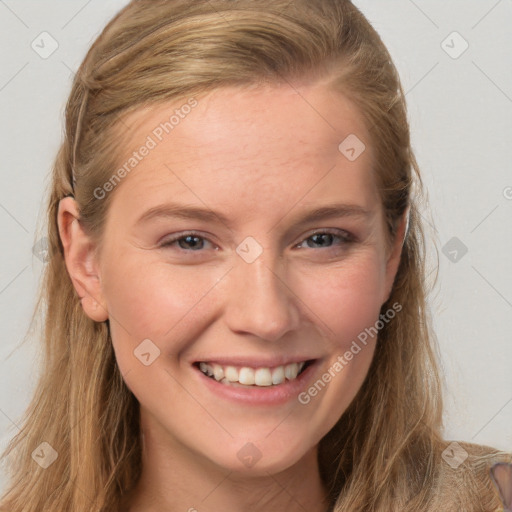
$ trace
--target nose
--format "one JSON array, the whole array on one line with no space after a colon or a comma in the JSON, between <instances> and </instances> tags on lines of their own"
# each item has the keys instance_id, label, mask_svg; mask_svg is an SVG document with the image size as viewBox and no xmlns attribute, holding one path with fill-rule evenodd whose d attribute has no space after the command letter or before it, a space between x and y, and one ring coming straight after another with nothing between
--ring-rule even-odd
<instances>
[{"instance_id":1,"label":"nose","mask_svg":"<svg viewBox=\"0 0 512 512\"><path fill-rule=\"evenodd\" d=\"M229 275L229 285L226 291L227 295L226 302L225 318L229 328L235 333L247 333L264 340L271 341L278 341L288 332L297 329L300 319L299 307L300 298L295 295L286 277L286 270L277 258L272 258L269 251L264 251L254 262L248 263L240 258Z\"/></svg>"}]
</instances>

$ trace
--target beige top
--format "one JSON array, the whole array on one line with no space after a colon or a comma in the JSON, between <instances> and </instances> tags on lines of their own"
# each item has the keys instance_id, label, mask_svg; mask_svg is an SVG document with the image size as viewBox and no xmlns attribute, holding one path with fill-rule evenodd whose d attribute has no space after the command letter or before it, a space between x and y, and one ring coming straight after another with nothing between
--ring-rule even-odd
<instances>
[{"instance_id":1,"label":"beige top","mask_svg":"<svg viewBox=\"0 0 512 512\"><path fill-rule=\"evenodd\" d=\"M447 441L447 451L445 452L438 483L439 489L435 502L429 507L429 511L456 512L504 512L504 506L498 490L490 476L490 469L495 463L500 462L512 463L512 453L502 452L488 446L460 442L450 448L451 442ZM468 498L472 505L466 509L461 507L461 503L468 502ZM459 466L458 464L465 456L464 452L458 449L458 445L469 455Z\"/></svg>"}]
</instances>

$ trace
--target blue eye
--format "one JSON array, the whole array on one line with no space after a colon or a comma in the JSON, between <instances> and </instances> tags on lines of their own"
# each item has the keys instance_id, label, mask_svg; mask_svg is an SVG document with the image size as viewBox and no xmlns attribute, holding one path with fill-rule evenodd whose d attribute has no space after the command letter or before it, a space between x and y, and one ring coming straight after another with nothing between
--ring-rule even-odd
<instances>
[{"instance_id":1,"label":"blue eye","mask_svg":"<svg viewBox=\"0 0 512 512\"><path fill-rule=\"evenodd\" d=\"M303 242L313 241L313 244L320 244L320 248L328 248L332 247L335 240L337 239L339 243L335 243L334 245L342 245L347 244L353 242L353 237L348 233L344 231L338 230L320 230L306 238L302 243L297 246L298 248ZM308 248L316 248L308 243ZM325 245L326 242L330 245Z\"/></svg>"},{"instance_id":2,"label":"blue eye","mask_svg":"<svg viewBox=\"0 0 512 512\"><path fill-rule=\"evenodd\" d=\"M354 237L346 231L340 230L318 230L294 247L301 248L302 244L307 243L306 248L313 249L317 248L322 249L327 249L334 247L346 245L354 242ZM177 248L186 252L200 252L207 247L207 244L213 245L206 238L195 232L188 232L164 241L159 246L163 248L170 248L177 245ZM216 251L216 246L213 246Z\"/></svg>"},{"instance_id":3,"label":"blue eye","mask_svg":"<svg viewBox=\"0 0 512 512\"><path fill-rule=\"evenodd\" d=\"M161 247L171 247L178 243L179 248L185 251L199 252L204 246L207 239L193 232L189 232L191 233L181 234L180 236L164 241L161 245Z\"/></svg>"}]
</instances>

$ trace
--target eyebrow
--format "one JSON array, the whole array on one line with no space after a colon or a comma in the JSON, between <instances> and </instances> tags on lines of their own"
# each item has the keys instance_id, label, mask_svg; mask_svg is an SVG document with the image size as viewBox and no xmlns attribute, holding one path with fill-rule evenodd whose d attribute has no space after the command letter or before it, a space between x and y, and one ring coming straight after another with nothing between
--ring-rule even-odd
<instances>
[{"instance_id":1,"label":"eyebrow","mask_svg":"<svg viewBox=\"0 0 512 512\"><path fill-rule=\"evenodd\" d=\"M169 218L195 220L216 223L221 223L227 226L232 226L232 221L222 214L209 209L190 205L174 203L165 203L151 208L142 214L136 222L137 225L145 223L156 218ZM374 215L374 211L365 209L361 205L338 203L322 206L303 213L294 218L294 224L299 225L307 224L329 218L342 217L353 217L367 219Z\"/></svg>"}]
</instances>

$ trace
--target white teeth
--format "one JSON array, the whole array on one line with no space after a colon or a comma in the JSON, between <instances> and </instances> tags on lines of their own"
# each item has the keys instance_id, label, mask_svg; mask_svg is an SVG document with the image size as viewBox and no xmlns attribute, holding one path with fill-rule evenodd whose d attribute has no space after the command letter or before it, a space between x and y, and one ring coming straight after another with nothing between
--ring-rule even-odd
<instances>
[{"instance_id":1,"label":"white teeth","mask_svg":"<svg viewBox=\"0 0 512 512\"><path fill-rule=\"evenodd\" d=\"M282 384L287 380L295 380L304 366L306 362L296 363L292 363L284 366L280 366L273 368L257 368L243 367L239 369L233 366L224 366L214 363L201 362L199 365L200 370L205 374L224 384L237 383L248 386L261 386L263 387Z\"/></svg>"},{"instance_id":2,"label":"white teeth","mask_svg":"<svg viewBox=\"0 0 512 512\"><path fill-rule=\"evenodd\" d=\"M270 369L266 368L261 368L256 370L255 375L255 384L258 386L268 386L272 385L272 380L271 373Z\"/></svg>"},{"instance_id":3,"label":"white teeth","mask_svg":"<svg viewBox=\"0 0 512 512\"><path fill-rule=\"evenodd\" d=\"M239 375L238 371L235 367L231 366L227 366L224 370L225 377L226 377L228 381L233 382L238 382L239 380Z\"/></svg>"},{"instance_id":4,"label":"white teeth","mask_svg":"<svg viewBox=\"0 0 512 512\"><path fill-rule=\"evenodd\" d=\"M216 364L214 364L213 367L213 373L215 380L220 381L224 378L224 370L220 365Z\"/></svg>"},{"instance_id":5,"label":"white teeth","mask_svg":"<svg viewBox=\"0 0 512 512\"><path fill-rule=\"evenodd\" d=\"M255 373L253 369L248 367L245 367L241 368L239 373L238 382L244 385L251 385L255 384Z\"/></svg>"},{"instance_id":6,"label":"white teeth","mask_svg":"<svg viewBox=\"0 0 512 512\"><path fill-rule=\"evenodd\" d=\"M274 385L283 383L285 380L285 370L283 366L279 366L279 367L274 368L272 372L272 384L275 384Z\"/></svg>"},{"instance_id":7,"label":"white teeth","mask_svg":"<svg viewBox=\"0 0 512 512\"><path fill-rule=\"evenodd\" d=\"M288 380L292 380L296 378L298 374L298 364L296 363L291 363L293 364L286 365L285 368L285 376Z\"/></svg>"}]
</instances>

